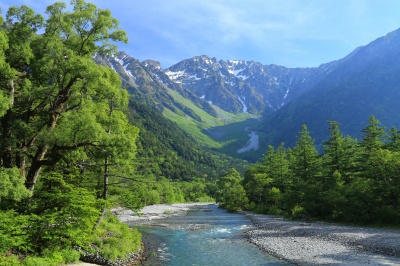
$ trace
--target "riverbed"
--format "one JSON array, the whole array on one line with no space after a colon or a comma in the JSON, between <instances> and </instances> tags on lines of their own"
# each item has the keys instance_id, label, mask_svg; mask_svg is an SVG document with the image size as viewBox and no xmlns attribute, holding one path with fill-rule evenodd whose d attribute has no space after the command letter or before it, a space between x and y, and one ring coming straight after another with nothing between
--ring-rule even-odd
<instances>
[{"instance_id":1,"label":"riverbed","mask_svg":"<svg viewBox=\"0 0 400 266\"><path fill-rule=\"evenodd\" d=\"M197 206L188 211L186 215L175 216L167 218L141 220L142 226L137 227L143 234L146 247L147 260L143 262L143 265L151 266L158 265L206 265L210 266L215 265L221 266L228 265L290 265L289 263L272 256L262 251L256 246L250 243L244 236L244 232L249 229L253 228L251 220L243 214L233 214L219 208L214 204ZM139 223L136 221L131 221L131 225L136 227Z\"/></svg>"},{"instance_id":2,"label":"riverbed","mask_svg":"<svg viewBox=\"0 0 400 266\"><path fill-rule=\"evenodd\" d=\"M247 132L251 132L247 135L249 136L249 140L245 147L243 147L237 150L237 153L241 153L246 152L252 150L258 150L259 146L259 138L258 134L254 131L249 131L249 127L246 127L245 129Z\"/></svg>"},{"instance_id":3,"label":"riverbed","mask_svg":"<svg viewBox=\"0 0 400 266\"><path fill-rule=\"evenodd\" d=\"M250 241L268 253L281 257L298 265L393 265L391 266L400 265L400 230L392 229L385 229L345 226L335 224L313 221L288 221L279 216L263 215L248 213L247 216L251 218L254 224L258 228L247 230L246 234Z\"/></svg>"}]
</instances>

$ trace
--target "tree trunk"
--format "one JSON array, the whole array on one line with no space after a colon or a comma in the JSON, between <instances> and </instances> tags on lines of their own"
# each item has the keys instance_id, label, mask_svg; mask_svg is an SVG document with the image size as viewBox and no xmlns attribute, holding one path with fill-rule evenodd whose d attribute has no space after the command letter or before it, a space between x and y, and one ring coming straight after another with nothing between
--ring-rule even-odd
<instances>
[{"instance_id":1,"label":"tree trunk","mask_svg":"<svg viewBox=\"0 0 400 266\"><path fill-rule=\"evenodd\" d=\"M34 188L38 177L40 173L41 169L43 165L43 160L49 148L50 147L46 144L42 146L39 146L33 159L32 160L30 168L27 175L25 184L27 188L28 189L33 193ZM57 107L53 108L53 110L50 115L50 117L47 123L47 127L48 129L52 129L56 127L57 122L60 116L62 110L64 106L64 103L60 103Z\"/></svg>"},{"instance_id":2,"label":"tree trunk","mask_svg":"<svg viewBox=\"0 0 400 266\"><path fill-rule=\"evenodd\" d=\"M18 148L19 146L19 151L17 155L16 156L16 164L17 166L20 170L20 175L21 177L25 177L26 175L26 161L24 155L22 153L22 143L19 143Z\"/></svg>"},{"instance_id":3,"label":"tree trunk","mask_svg":"<svg viewBox=\"0 0 400 266\"><path fill-rule=\"evenodd\" d=\"M108 195L108 191L109 175L109 164L108 155L106 155L104 167L104 176L103 193L103 199L106 200Z\"/></svg>"},{"instance_id":4,"label":"tree trunk","mask_svg":"<svg viewBox=\"0 0 400 266\"><path fill-rule=\"evenodd\" d=\"M39 147L33 159L29 170L27 175L25 184L27 189L28 189L32 192L33 192L36 182L41 170L42 165L42 161L47 152L48 148L47 144L46 146Z\"/></svg>"}]
</instances>

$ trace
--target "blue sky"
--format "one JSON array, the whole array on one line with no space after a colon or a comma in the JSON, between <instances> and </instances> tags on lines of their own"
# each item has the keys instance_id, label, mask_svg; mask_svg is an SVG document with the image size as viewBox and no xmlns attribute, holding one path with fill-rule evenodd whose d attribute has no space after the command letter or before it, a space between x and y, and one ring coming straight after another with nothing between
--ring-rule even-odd
<instances>
[{"instance_id":1,"label":"blue sky","mask_svg":"<svg viewBox=\"0 0 400 266\"><path fill-rule=\"evenodd\" d=\"M100 8L111 10L113 16L119 20L121 28L128 33L129 45L120 45L120 49L140 60L151 59L161 62L163 69L185 59L200 55L207 55L219 59L252 60L267 64L275 64L290 67L312 67L344 57L357 47L368 43L400 27L400 0L249 0L243 1L229 0L92 0L86 0L95 4ZM46 7L56 1L48 0L0 0L3 16L10 5L26 5L43 14Z\"/></svg>"}]
</instances>

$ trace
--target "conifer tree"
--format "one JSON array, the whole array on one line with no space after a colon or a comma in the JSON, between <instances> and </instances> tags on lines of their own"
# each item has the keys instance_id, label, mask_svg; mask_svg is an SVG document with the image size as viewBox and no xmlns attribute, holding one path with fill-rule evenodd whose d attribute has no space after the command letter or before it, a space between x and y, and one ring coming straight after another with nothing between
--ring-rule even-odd
<instances>
[{"instance_id":1,"label":"conifer tree","mask_svg":"<svg viewBox=\"0 0 400 266\"><path fill-rule=\"evenodd\" d=\"M304 182L312 182L319 170L320 164L320 158L318 153L315 147L314 142L310 135L306 125L303 125L299 133L300 134L297 138L296 146L293 149L293 160L291 165L294 176Z\"/></svg>"}]
</instances>

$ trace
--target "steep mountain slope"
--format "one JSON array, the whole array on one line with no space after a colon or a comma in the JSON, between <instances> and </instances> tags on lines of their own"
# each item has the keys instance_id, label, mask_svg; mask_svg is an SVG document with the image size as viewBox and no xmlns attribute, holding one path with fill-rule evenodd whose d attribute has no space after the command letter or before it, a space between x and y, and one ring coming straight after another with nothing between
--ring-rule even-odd
<instances>
[{"instance_id":1,"label":"steep mountain slope","mask_svg":"<svg viewBox=\"0 0 400 266\"><path fill-rule=\"evenodd\" d=\"M283 142L290 146L295 143L295 136L303 123L307 125L317 144L321 144L327 137L327 120L333 120L339 122L344 133L356 137L360 137L360 130L367 124L367 120L370 115L374 115L387 127L400 127L400 29L372 42L366 46L357 49L343 62L309 91L275 113L268 116L263 120L261 129L267 136L265 142L275 144Z\"/></svg>"},{"instance_id":2,"label":"steep mountain slope","mask_svg":"<svg viewBox=\"0 0 400 266\"><path fill-rule=\"evenodd\" d=\"M115 70L120 76L123 82L123 86L126 87L131 94L140 99L146 98L151 100L162 111L165 107L179 114L188 116L196 120L201 121L201 118L189 108L181 103L176 101L170 94L168 90L171 89L175 90L198 107L215 117L217 116L217 112L206 101L202 100L189 91L171 82L162 70L159 63L155 61L149 60L141 62L131 57L123 52L119 52L117 55L104 57L97 55L93 59L98 63L107 66Z\"/></svg>"},{"instance_id":3,"label":"steep mountain slope","mask_svg":"<svg viewBox=\"0 0 400 266\"><path fill-rule=\"evenodd\" d=\"M337 67L342 60L337 61L322 65L317 68L287 68L282 66L272 65L263 65L260 63L252 61L230 60L219 60L203 55L184 60L168 68L165 72L173 82L193 92L199 97L229 112L237 113L242 112L248 112L252 114L260 114L264 112L270 113L275 111L311 88L319 81L326 76Z\"/></svg>"},{"instance_id":4,"label":"steep mountain slope","mask_svg":"<svg viewBox=\"0 0 400 266\"><path fill-rule=\"evenodd\" d=\"M208 129L244 120L251 117L247 112L239 115L224 111L217 106L209 103L189 90L185 88L180 84L171 81L161 68L158 62L150 60L140 62L121 51L116 56L104 57L98 55L93 58L98 63L107 66L113 69L120 75L124 85L134 98L135 100L155 108L166 117L175 122L183 129L205 147L219 149L224 145L220 139L213 137L216 135ZM238 129L238 135L234 132L228 132L240 138L246 139L247 135L243 129Z\"/></svg>"},{"instance_id":5,"label":"steep mountain slope","mask_svg":"<svg viewBox=\"0 0 400 266\"><path fill-rule=\"evenodd\" d=\"M205 149L199 145L197 141L190 136L175 123L166 118L155 108L131 99L129 106L129 119L132 124L140 128L140 131L137 145L138 149L137 159L139 158L137 169L141 175L160 177L165 177L175 180L182 180L189 181L195 178L203 178L214 179L233 167L242 172L249 166L247 162L229 157L228 156Z\"/></svg>"},{"instance_id":6,"label":"steep mountain slope","mask_svg":"<svg viewBox=\"0 0 400 266\"><path fill-rule=\"evenodd\" d=\"M365 126L370 115L374 115L389 127L399 125L400 118L398 114L400 67L400 49L399 32L395 31L363 47L359 47L345 58L322 65L316 68L289 68L273 65L263 65L255 61L219 60L205 56L197 56L180 62L163 71L158 62L150 60L140 62L122 52L113 57L95 57L96 61L112 68L120 74L124 84L136 100L156 108L166 117L175 122L189 134L205 146L220 150L230 155L248 159L260 157L263 153L262 148L269 144L277 144L284 142L290 146L294 145L296 135L302 124L307 124L318 145L327 139L327 120L334 120L339 122L344 133L359 137L361 129ZM238 154L249 138L249 133L257 134L260 149L254 149ZM261 121L255 120L244 120L263 114Z\"/></svg>"}]
</instances>

